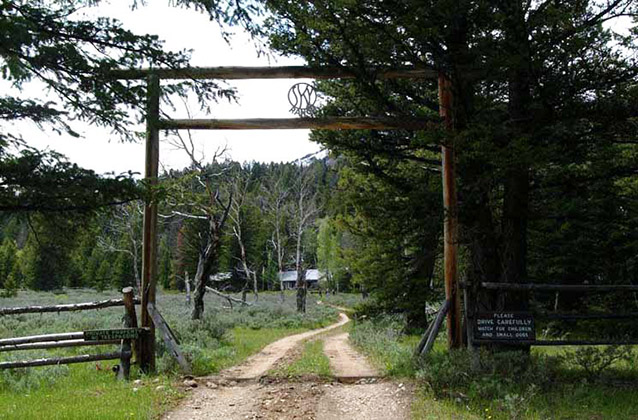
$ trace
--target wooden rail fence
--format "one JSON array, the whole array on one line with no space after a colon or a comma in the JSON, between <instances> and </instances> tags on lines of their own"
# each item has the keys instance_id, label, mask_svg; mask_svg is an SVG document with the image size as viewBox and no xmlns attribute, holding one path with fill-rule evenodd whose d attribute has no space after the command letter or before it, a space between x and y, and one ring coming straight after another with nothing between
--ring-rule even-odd
<instances>
[{"instance_id":1,"label":"wooden rail fence","mask_svg":"<svg viewBox=\"0 0 638 420\"><path fill-rule=\"evenodd\" d=\"M586 294L616 292L638 292L638 285L615 285L565 284L512 283L488 282L482 282L478 286L484 290L513 291L524 293L545 292L581 292ZM493 344L504 345L555 346L592 345L638 345L638 339L630 338L613 340L609 339L587 339L541 340L523 338L512 340L504 340L479 338L475 337L475 327L474 322L478 314L469 309L466 314L466 322L469 345L476 345ZM563 313L531 310L526 312L530 319L547 320L589 320L638 319L638 313L605 313L599 312ZM461 283L461 287L465 289L467 300L469 288L467 284Z\"/></svg>"},{"instance_id":2,"label":"wooden rail fence","mask_svg":"<svg viewBox=\"0 0 638 420\"><path fill-rule=\"evenodd\" d=\"M6 308L0 308L0 315L10 315L30 313L43 313L77 311L97 309L120 306L125 306L125 313L123 319L124 328L50 334L0 339L0 352L7 352L25 350L44 349L121 344L121 351L98 354L86 354L73 356L44 358L28 360L0 362L0 369L20 368L53 365L80 363L105 360L120 360L117 376L121 379L129 379L131 360L133 354L138 358L137 352L139 348L138 341L144 334L148 333L148 328L137 328L137 318L134 305L140 301L134 297L133 288L127 287L122 290L123 298L76 304Z\"/></svg>"},{"instance_id":3,"label":"wooden rail fence","mask_svg":"<svg viewBox=\"0 0 638 420\"><path fill-rule=\"evenodd\" d=\"M34 306L16 307L0 308L0 315L12 315L34 313L54 313L101 309L110 307L125 306L125 302L124 299L110 299L101 301L71 304L67 304L44 306ZM133 304L139 304L140 302L139 298L133 297Z\"/></svg>"}]
</instances>

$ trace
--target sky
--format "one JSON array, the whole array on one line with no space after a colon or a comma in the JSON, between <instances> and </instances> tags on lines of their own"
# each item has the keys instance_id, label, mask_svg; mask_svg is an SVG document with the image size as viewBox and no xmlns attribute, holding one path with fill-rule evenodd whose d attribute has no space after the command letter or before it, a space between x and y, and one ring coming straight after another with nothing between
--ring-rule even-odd
<instances>
[{"instance_id":1,"label":"sky","mask_svg":"<svg viewBox=\"0 0 638 420\"><path fill-rule=\"evenodd\" d=\"M192 49L192 66L212 67L217 66L276 66L305 64L303 60L273 56L269 57L259 57L247 34L240 31L231 39L231 46L223 40L218 25L210 20L205 14L190 10L168 6L168 1L153 1L134 10L130 10L130 1L101 2L97 8L85 10L89 16L98 14L115 18L121 21L126 28L140 34L155 34L165 41L166 50ZM99 173L113 172L117 174L129 171L143 173L144 163L144 144L123 143L106 129L76 124L72 126L84 136L79 139L42 130L33 126L21 126L20 130L33 146L57 151L67 156L70 161ZM200 156L209 160L218 148L226 148L228 158L238 161L285 162L294 160L319 150L320 146L308 140L309 130L217 130L213 131L192 131ZM226 101L211 106L213 112L208 116L198 111L197 105L189 107L195 118L293 118L287 98L288 90L293 84L309 80L268 80L227 81L229 85L236 87L240 104L230 104ZM162 137L160 149L160 164L163 169L181 169L189 163L184 151L177 150ZM186 109L170 113L176 118L187 118Z\"/></svg>"},{"instance_id":2,"label":"sky","mask_svg":"<svg viewBox=\"0 0 638 420\"><path fill-rule=\"evenodd\" d=\"M193 50L191 64L195 66L261 66L304 65L304 61L298 58L271 57L259 57L248 36L240 31L232 39L230 45L223 40L219 27L204 14L190 9L170 7L167 0L149 1L147 5L131 10L131 1L114 0L101 2L97 7L88 9L84 12L89 16L108 16L120 20L126 28L140 34L155 34L165 41L166 49L175 51L185 49ZM144 163L144 143L123 143L108 130L75 123L72 128L84 135L79 139L47 131L31 125L17 125L16 129L24 135L32 146L57 151L67 156L70 161L100 173L113 172L117 174L129 171L143 173ZM226 157L237 161L288 162L318 151L320 146L308 140L309 130L218 130L214 131L192 131L199 153L204 159L210 159L219 147L227 150ZM190 106L194 118L293 118L287 98L288 89L295 83L311 81L298 79L294 80L261 80L228 81L229 85L237 88L239 104L218 103L212 104L212 114L207 116L197 111L197 105ZM162 135L160 150L160 164L163 169L180 169L190 163L184 151L174 149ZM620 19L606 24L623 33L630 25L629 21ZM187 118L185 110L170 113L176 118ZM41 95L41 88L35 85L26 92ZM137 127L137 131L143 131L143 127Z\"/></svg>"}]
</instances>

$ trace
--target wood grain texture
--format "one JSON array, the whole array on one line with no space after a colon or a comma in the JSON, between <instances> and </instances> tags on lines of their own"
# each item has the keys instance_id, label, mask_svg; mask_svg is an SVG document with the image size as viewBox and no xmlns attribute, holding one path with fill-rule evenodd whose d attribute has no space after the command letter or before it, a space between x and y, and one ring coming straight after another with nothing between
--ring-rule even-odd
<instances>
[{"instance_id":1,"label":"wood grain texture","mask_svg":"<svg viewBox=\"0 0 638 420\"><path fill-rule=\"evenodd\" d=\"M357 77L356 73L344 67L324 66L320 67L294 66L258 67L225 66L223 67L196 67L177 69L129 69L115 70L111 72L113 78L122 80L139 79L144 79L150 74L156 74L162 79L184 80L219 79L233 80L244 79L349 79ZM410 67L401 68L385 68L369 69L367 73L374 76L378 79L436 79L438 73L433 69Z\"/></svg>"},{"instance_id":2,"label":"wood grain texture","mask_svg":"<svg viewBox=\"0 0 638 420\"><path fill-rule=\"evenodd\" d=\"M415 118L407 117L403 118L371 117L326 117L324 118L306 118L254 119L185 119L161 120L159 124L162 129L216 130L259 130L282 129L308 129L333 130L425 130L439 127L439 118Z\"/></svg>"}]
</instances>

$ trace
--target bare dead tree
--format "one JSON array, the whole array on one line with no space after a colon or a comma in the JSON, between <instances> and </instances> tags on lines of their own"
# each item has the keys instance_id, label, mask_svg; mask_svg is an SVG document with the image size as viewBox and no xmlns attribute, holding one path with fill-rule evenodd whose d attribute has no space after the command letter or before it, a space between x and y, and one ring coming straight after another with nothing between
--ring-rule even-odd
<instances>
[{"instance_id":1,"label":"bare dead tree","mask_svg":"<svg viewBox=\"0 0 638 420\"><path fill-rule=\"evenodd\" d=\"M296 282L297 296L296 294L297 308L297 312L305 312L306 308L307 283L305 273L306 268L303 259L303 242L304 234L307 229L312 223L318 212L316 191L314 187L314 181L310 167L304 167L300 161L299 166L299 174L294 186L294 201L289 207L291 215L290 220L292 224L294 235L296 242L295 265L297 275Z\"/></svg>"},{"instance_id":2,"label":"bare dead tree","mask_svg":"<svg viewBox=\"0 0 638 420\"><path fill-rule=\"evenodd\" d=\"M237 241L240 251L240 255L238 259L241 267L240 270L244 276L245 282L243 289L242 297L245 302L245 296L249 286L248 285L252 282L253 293L255 297L255 302L259 300L258 289L257 275L256 271L250 268L248 262L242 225L245 220L243 211L246 203L250 181L249 177L239 168L233 177L231 189L232 188L233 199L230 208L229 217L232 223L233 235Z\"/></svg>"},{"instance_id":3,"label":"bare dead tree","mask_svg":"<svg viewBox=\"0 0 638 420\"><path fill-rule=\"evenodd\" d=\"M163 217L171 217L175 216L206 221L206 230L199 233L200 245L197 267L194 279L193 308L191 315L192 319L201 319L204 311L204 299L207 283L211 275L217 271L223 228L228 217L232 202L232 191L228 192L226 200L222 198L223 192L220 187L220 180L225 172L224 168L214 173L212 164L217 162L225 153L225 149L217 150L207 166L203 164L204 156L198 157L191 133L187 131L187 139L178 133L170 142L173 146L184 151L188 156L191 162L191 170L177 182L171 192L168 202L173 209L171 214ZM190 181L194 181L195 191Z\"/></svg>"},{"instance_id":4,"label":"bare dead tree","mask_svg":"<svg viewBox=\"0 0 638 420\"><path fill-rule=\"evenodd\" d=\"M281 274L284 270L284 264L286 253L286 247L287 237L284 233L284 223L287 201L289 197L289 193L283 186L283 178L276 173L261 186L264 192L266 207L271 216L272 231L271 242L276 253L278 268L279 278L280 296L283 303L283 293L284 287L281 278Z\"/></svg>"},{"instance_id":5,"label":"bare dead tree","mask_svg":"<svg viewBox=\"0 0 638 420\"><path fill-rule=\"evenodd\" d=\"M141 289L140 263L141 259L142 235L140 229L142 215L143 213L141 201L132 201L118 207L114 215L110 220L108 226L109 234L104 233L97 237L97 246L107 252L128 254L131 258L133 263L133 268L136 290L138 294ZM127 245L117 244L114 237L123 238Z\"/></svg>"}]
</instances>

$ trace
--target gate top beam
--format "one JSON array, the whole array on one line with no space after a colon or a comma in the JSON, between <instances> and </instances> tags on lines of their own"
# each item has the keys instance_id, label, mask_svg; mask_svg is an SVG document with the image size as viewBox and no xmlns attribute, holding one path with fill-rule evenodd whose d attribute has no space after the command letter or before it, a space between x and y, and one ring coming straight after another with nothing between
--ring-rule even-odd
<instances>
[{"instance_id":1,"label":"gate top beam","mask_svg":"<svg viewBox=\"0 0 638 420\"><path fill-rule=\"evenodd\" d=\"M158 124L161 129L178 130L248 130L281 129L308 129L331 130L422 130L439 127L440 121L437 117L425 118L418 118L402 117L398 118L368 117L325 117L323 118L299 118L277 119L190 119L160 120Z\"/></svg>"},{"instance_id":2,"label":"gate top beam","mask_svg":"<svg viewBox=\"0 0 638 420\"><path fill-rule=\"evenodd\" d=\"M358 76L352 71L344 67L324 66L319 67L297 66L261 67L194 67L174 69L163 68L157 69L123 69L111 71L111 75L117 79L123 80L144 79L151 74L156 74L161 79L183 80L188 79L224 79L229 80L252 79L353 79ZM381 79L437 79L438 71L426 68L408 67L391 68L385 67L383 68L369 68L370 73Z\"/></svg>"}]
</instances>

